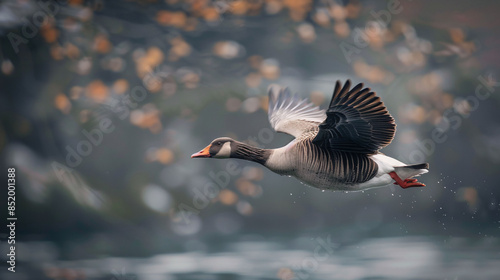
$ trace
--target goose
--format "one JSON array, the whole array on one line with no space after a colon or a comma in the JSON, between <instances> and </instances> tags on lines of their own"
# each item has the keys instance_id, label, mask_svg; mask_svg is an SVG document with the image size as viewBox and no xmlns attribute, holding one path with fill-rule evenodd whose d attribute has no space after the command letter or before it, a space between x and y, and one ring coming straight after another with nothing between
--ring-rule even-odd
<instances>
[{"instance_id":1,"label":"goose","mask_svg":"<svg viewBox=\"0 0 500 280\"><path fill-rule=\"evenodd\" d=\"M234 158L256 162L281 175L293 176L307 185L325 190L358 191L395 184L404 189L412 187L422 187L426 185L417 181L414 177L428 172L429 167L428 163L407 165L398 160L382 154L379 150L391 143L395 135L396 125L394 120L379 97L361 83L351 89L351 81L347 80L343 86L337 80L328 110L323 110L306 100L293 95L288 88L282 88L272 84L269 89L269 98L268 115L270 124L275 131L291 135L295 138L286 146L274 149L263 149L226 137L217 138L201 151L193 154L190 158Z\"/></svg>"}]
</instances>

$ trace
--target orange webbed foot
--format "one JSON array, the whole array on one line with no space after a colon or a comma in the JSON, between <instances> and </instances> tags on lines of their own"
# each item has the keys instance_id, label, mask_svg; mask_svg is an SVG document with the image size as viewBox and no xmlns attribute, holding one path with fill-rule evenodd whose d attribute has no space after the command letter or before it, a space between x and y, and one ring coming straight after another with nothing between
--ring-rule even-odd
<instances>
[{"instance_id":1,"label":"orange webbed foot","mask_svg":"<svg viewBox=\"0 0 500 280\"><path fill-rule=\"evenodd\" d=\"M412 187L424 187L425 185L425 184L418 182L417 179L413 178L409 178L404 180L404 181L395 173L397 172L390 172L389 175L396 181L394 184L398 185L402 188L404 189Z\"/></svg>"}]
</instances>

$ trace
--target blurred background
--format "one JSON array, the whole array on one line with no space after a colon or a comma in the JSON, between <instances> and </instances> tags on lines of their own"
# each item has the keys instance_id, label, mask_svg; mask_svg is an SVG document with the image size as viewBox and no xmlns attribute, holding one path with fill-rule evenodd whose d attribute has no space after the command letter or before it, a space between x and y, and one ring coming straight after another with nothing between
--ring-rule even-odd
<instances>
[{"instance_id":1,"label":"blurred background","mask_svg":"<svg viewBox=\"0 0 500 280\"><path fill-rule=\"evenodd\" d=\"M468 279L494 279L500 277L500 109L499 4L489 1L429 1L195 0L61 1L7 0L0 2L0 179L7 186L7 168L16 167L16 274L7 271L8 235L5 224L0 227L1 279ZM348 80L371 87L382 99L398 123L395 141L381 152L409 163L430 162L430 172L419 178L428 187L404 190L395 186L354 193L326 192L303 185L293 178L281 177L254 163L241 161L190 159L191 154L203 148L215 137L227 136L265 148L283 147L292 137L273 133L267 120L267 86L275 82L323 107L327 106L336 80ZM7 187L0 195L0 220L7 225Z\"/></svg>"}]
</instances>

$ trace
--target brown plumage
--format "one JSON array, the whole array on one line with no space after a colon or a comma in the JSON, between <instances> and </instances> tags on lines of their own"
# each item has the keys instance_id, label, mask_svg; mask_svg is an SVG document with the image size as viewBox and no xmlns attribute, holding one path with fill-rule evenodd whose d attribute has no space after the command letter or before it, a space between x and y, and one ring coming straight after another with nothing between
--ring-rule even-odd
<instances>
[{"instance_id":1,"label":"brown plumage","mask_svg":"<svg viewBox=\"0 0 500 280\"><path fill-rule=\"evenodd\" d=\"M269 96L269 119L272 126L276 131L292 135L296 138L286 146L278 149L259 149L229 138L217 138L206 148L192 157L238 158L252 161L262 164L278 174L294 176L306 184L323 189L355 191L370 188L383 186L395 182L402 187L425 186L411 177L427 172L428 164L413 165L409 166L395 159L385 156L377 151L392 142L396 129L395 122L378 96L368 88L363 88L363 84L359 84L352 88L349 79L343 86L337 81L327 112L311 104L292 95L287 88L270 87Z\"/></svg>"}]
</instances>

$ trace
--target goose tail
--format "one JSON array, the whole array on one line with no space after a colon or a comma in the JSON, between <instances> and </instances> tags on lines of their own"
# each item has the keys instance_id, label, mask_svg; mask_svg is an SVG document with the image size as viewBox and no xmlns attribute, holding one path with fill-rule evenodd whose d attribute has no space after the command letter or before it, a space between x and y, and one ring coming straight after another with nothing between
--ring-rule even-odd
<instances>
[{"instance_id":1,"label":"goose tail","mask_svg":"<svg viewBox=\"0 0 500 280\"><path fill-rule=\"evenodd\" d=\"M394 167L395 172L399 175L400 178L405 179L411 178L423 174L427 173L429 168L429 164L427 163L422 163L420 164L415 164L411 165L399 166Z\"/></svg>"}]
</instances>

